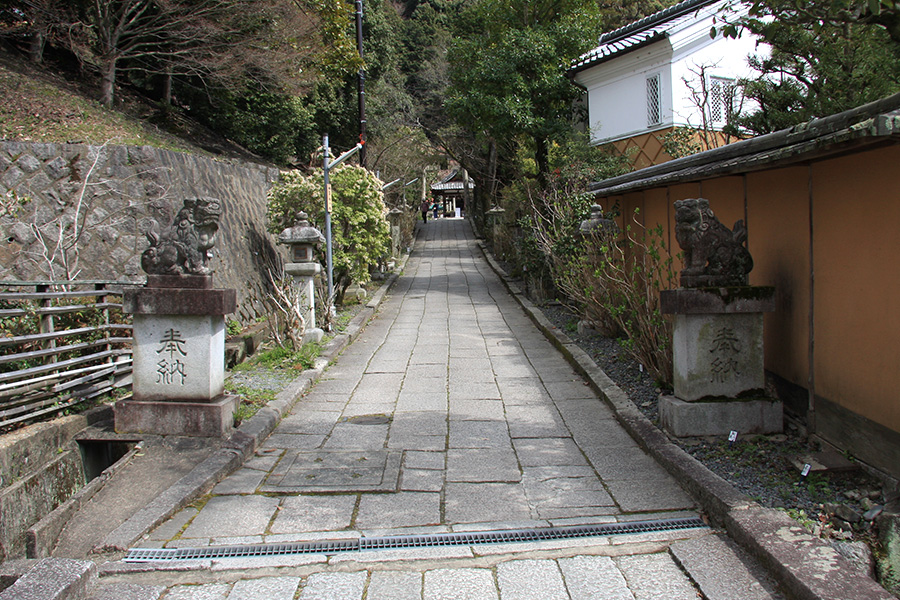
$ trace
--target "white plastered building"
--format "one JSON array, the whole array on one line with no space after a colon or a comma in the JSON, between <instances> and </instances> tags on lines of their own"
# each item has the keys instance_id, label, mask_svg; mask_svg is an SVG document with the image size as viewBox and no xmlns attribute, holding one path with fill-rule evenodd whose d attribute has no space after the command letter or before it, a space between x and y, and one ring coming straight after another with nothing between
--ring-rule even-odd
<instances>
[{"instance_id":1,"label":"white plastered building","mask_svg":"<svg viewBox=\"0 0 900 600\"><path fill-rule=\"evenodd\" d=\"M747 10L744 5L733 0L685 0L669 8L601 36L598 46L579 58L567 72L574 82L585 89L589 128L593 144L614 143L621 152L633 148L635 166L642 167L669 159L662 149L661 137L678 126L719 132L733 112L752 108L742 103L734 85L738 79L759 76L749 67L748 58L751 54L763 54L768 50L757 43L757 38L745 31L737 38L727 38L720 33L725 18L732 23ZM715 37L710 34L715 26L719 32Z\"/></svg>"}]
</instances>

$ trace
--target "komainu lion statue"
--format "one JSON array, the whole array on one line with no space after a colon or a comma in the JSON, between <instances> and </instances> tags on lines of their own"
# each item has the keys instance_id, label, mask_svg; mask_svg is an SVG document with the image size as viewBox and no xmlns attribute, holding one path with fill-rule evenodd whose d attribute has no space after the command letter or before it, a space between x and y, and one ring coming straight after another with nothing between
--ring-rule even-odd
<instances>
[{"instance_id":1,"label":"komainu lion statue","mask_svg":"<svg viewBox=\"0 0 900 600\"><path fill-rule=\"evenodd\" d=\"M151 245L141 256L141 266L146 273L156 275L210 275L211 271L208 265L211 250L215 245L219 219L223 209L222 204L219 199L202 197L198 198L185 199L171 227L161 233L158 221L152 219L146 235Z\"/></svg>"},{"instance_id":2,"label":"komainu lion statue","mask_svg":"<svg viewBox=\"0 0 900 600\"><path fill-rule=\"evenodd\" d=\"M737 221L732 231L721 224L714 214L707 199L697 198L675 201L676 238L684 253L684 267L680 275L681 286L689 288L704 287L748 286L748 275L753 266L752 259L745 245L747 238L747 231L743 220Z\"/></svg>"}]
</instances>

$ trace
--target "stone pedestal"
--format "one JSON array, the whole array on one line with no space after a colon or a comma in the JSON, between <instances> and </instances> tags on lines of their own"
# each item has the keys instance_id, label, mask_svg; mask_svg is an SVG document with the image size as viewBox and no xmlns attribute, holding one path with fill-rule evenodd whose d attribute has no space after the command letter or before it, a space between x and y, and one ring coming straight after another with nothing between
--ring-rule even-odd
<instances>
[{"instance_id":1,"label":"stone pedestal","mask_svg":"<svg viewBox=\"0 0 900 600\"><path fill-rule=\"evenodd\" d=\"M677 437L726 435L733 430L742 433L772 433L781 432L783 427L783 411L781 402L771 398L745 398L734 400L720 399L722 400L688 402L671 395L662 395L659 400L659 408L660 420L666 430Z\"/></svg>"},{"instance_id":2,"label":"stone pedestal","mask_svg":"<svg viewBox=\"0 0 900 600\"><path fill-rule=\"evenodd\" d=\"M774 310L774 287L736 287L680 289L661 292L661 312L675 315L673 343L674 395L660 398L660 415L663 426L676 436L703 435L724 435L735 429L741 433L770 433L782 430L782 403L765 396L763 337L763 313Z\"/></svg>"},{"instance_id":3,"label":"stone pedestal","mask_svg":"<svg viewBox=\"0 0 900 600\"><path fill-rule=\"evenodd\" d=\"M235 311L236 305L236 290L212 289L211 276L171 276L149 275L146 287L125 291L124 312L133 314L133 398L116 403L115 411L116 431L166 435L223 436L231 429L238 398L224 395L224 365L225 315Z\"/></svg>"}]
</instances>

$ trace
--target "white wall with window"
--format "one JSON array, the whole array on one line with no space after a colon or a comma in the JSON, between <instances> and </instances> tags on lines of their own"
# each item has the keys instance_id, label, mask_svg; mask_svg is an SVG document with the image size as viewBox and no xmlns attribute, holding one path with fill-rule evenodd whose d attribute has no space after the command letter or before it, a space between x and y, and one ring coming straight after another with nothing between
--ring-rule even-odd
<instances>
[{"instance_id":1,"label":"white wall with window","mask_svg":"<svg viewBox=\"0 0 900 600\"><path fill-rule=\"evenodd\" d=\"M585 72L585 77L579 82L587 88L587 101L592 142L596 143L600 140L611 141L637 135L662 126L672 119L672 82L670 64L672 54L669 45L661 42L654 47L634 52L627 62L611 61L590 72ZM651 89L657 91L657 100L654 113L658 115L656 122L651 123L649 93Z\"/></svg>"},{"instance_id":2,"label":"white wall with window","mask_svg":"<svg viewBox=\"0 0 900 600\"><path fill-rule=\"evenodd\" d=\"M614 45L629 45L622 41L595 49L613 53L609 57L593 61L586 55L584 66L574 69L573 80L586 90L592 144L607 143L677 126L702 127L705 122L698 105L705 106L707 126L719 129L725 125L732 107L739 109L741 102L730 103L736 79L755 76L747 62L748 55L765 52L749 34L738 38L710 37L710 27L724 2L704 3L696 1L698 8L678 15L671 24L658 24L645 43L637 43L625 50L609 50Z\"/></svg>"}]
</instances>

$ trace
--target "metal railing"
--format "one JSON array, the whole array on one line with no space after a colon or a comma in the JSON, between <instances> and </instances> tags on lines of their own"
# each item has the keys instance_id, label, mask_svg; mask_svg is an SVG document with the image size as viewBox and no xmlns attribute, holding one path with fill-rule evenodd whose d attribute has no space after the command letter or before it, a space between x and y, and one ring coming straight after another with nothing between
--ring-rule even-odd
<instances>
[{"instance_id":1,"label":"metal railing","mask_svg":"<svg viewBox=\"0 0 900 600\"><path fill-rule=\"evenodd\" d=\"M116 390L129 390L131 386L132 358L131 318L122 313L122 293L125 288L134 285L125 281L86 281L0 282L0 428L54 414Z\"/></svg>"}]
</instances>

